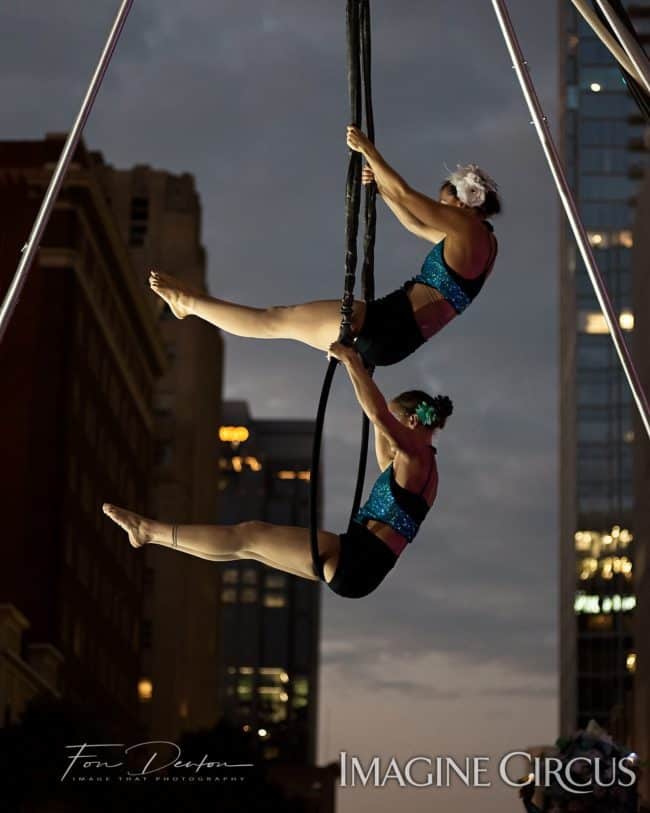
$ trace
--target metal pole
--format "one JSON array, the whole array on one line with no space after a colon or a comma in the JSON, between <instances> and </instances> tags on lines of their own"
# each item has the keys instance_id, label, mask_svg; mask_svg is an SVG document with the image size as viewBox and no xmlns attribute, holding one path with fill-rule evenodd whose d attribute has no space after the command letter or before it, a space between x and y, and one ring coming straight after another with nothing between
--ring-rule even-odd
<instances>
[{"instance_id":1,"label":"metal pole","mask_svg":"<svg viewBox=\"0 0 650 813\"><path fill-rule=\"evenodd\" d=\"M618 321L596 262L563 169L559 154L553 140L548 123L540 104L504 0L491 0L522 90L564 207L615 347L646 431L650 438L650 408L620 328Z\"/></svg>"},{"instance_id":2,"label":"metal pole","mask_svg":"<svg viewBox=\"0 0 650 813\"><path fill-rule=\"evenodd\" d=\"M636 74L645 88L646 92L650 94L650 62L642 47L638 44L633 36L614 11L611 6L608 0L597 0L599 6L607 21L623 46L630 60L634 66Z\"/></svg>"},{"instance_id":3,"label":"metal pole","mask_svg":"<svg viewBox=\"0 0 650 813\"><path fill-rule=\"evenodd\" d=\"M33 261L65 175L106 72L123 27L134 0L123 0L116 17L73 127L68 136L27 242L22 249L22 256L10 286L0 309L0 342L4 336L10 319L18 300Z\"/></svg>"},{"instance_id":4,"label":"metal pole","mask_svg":"<svg viewBox=\"0 0 650 813\"><path fill-rule=\"evenodd\" d=\"M571 0L574 6L601 41L619 63L624 70L635 78L640 82L640 77L637 77L635 69L625 52L614 36L611 34L587 0Z\"/></svg>"}]
</instances>

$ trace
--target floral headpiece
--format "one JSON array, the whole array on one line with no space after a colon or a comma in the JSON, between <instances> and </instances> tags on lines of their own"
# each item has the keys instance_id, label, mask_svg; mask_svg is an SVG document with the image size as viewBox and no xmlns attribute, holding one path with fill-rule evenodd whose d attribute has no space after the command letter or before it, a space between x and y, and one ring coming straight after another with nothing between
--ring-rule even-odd
<instances>
[{"instance_id":1,"label":"floral headpiece","mask_svg":"<svg viewBox=\"0 0 650 813\"><path fill-rule=\"evenodd\" d=\"M470 207L479 207L484 204L488 191L496 192L498 187L495 181L476 164L469 164L464 166L457 165L457 169L448 176L447 180L454 185L458 199Z\"/></svg>"},{"instance_id":2,"label":"floral headpiece","mask_svg":"<svg viewBox=\"0 0 650 813\"><path fill-rule=\"evenodd\" d=\"M423 425L430 426L436 422L438 415L435 407L422 400L415 408L415 414Z\"/></svg>"}]
</instances>

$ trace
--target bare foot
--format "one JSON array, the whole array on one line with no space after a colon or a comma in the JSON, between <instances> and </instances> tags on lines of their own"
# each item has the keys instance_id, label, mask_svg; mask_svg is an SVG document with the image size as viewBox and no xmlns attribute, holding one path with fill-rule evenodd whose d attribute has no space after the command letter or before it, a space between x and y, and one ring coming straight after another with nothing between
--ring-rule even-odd
<instances>
[{"instance_id":1,"label":"bare foot","mask_svg":"<svg viewBox=\"0 0 650 813\"><path fill-rule=\"evenodd\" d=\"M151 270L149 276L149 284L152 290L162 298L169 306L173 313L178 319L182 319L191 313L191 305L193 297L199 293L196 289L180 281L176 277Z\"/></svg>"},{"instance_id":2,"label":"bare foot","mask_svg":"<svg viewBox=\"0 0 650 813\"><path fill-rule=\"evenodd\" d=\"M109 517L127 532L130 543L134 548L138 548L145 544L153 540L153 535L150 522L141 516L135 513L108 503L104 503L102 507L105 514Z\"/></svg>"}]
</instances>

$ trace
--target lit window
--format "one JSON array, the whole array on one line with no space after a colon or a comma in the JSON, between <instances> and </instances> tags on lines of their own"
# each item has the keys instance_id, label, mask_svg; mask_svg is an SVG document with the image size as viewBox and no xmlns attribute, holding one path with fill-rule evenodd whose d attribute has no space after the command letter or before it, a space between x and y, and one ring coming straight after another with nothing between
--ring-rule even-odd
<instances>
[{"instance_id":1,"label":"lit window","mask_svg":"<svg viewBox=\"0 0 650 813\"><path fill-rule=\"evenodd\" d=\"M281 608L286 606L286 601L285 597L281 594L277 593L266 593L264 599L264 606L270 608Z\"/></svg>"},{"instance_id":2,"label":"lit window","mask_svg":"<svg viewBox=\"0 0 650 813\"><path fill-rule=\"evenodd\" d=\"M241 594L241 603L255 603L258 597L257 588L249 588L242 589Z\"/></svg>"},{"instance_id":3,"label":"lit window","mask_svg":"<svg viewBox=\"0 0 650 813\"><path fill-rule=\"evenodd\" d=\"M582 580L588 580L594 576L598 569L598 560L591 557L589 557L582 560L579 564L579 578Z\"/></svg>"},{"instance_id":4,"label":"lit window","mask_svg":"<svg viewBox=\"0 0 650 813\"><path fill-rule=\"evenodd\" d=\"M580 311L578 315L578 326L580 331L589 334L604 334L608 333L608 327L604 315L598 311L594 312Z\"/></svg>"},{"instance_id":5,"label":"lit window","mask_svg":"<svg viewBox=\"0 0 650 813\"><path fill-rule=\"evenodd\" d=\"M243 666L239 668L240 675L241 674L245 674L250 675L254 674L254 667L249 667Z\"/></svg>"},{"instance_id":6,"label":"lit window","mask_svg":"<svg viewBox=\"0 0 650 813\"><path fill-rule=\"evenodd\" d=\"M634 316L632 312L628 311L622 311L619 317L619 321L620 325L623 330L629 331L633 330L634 326Z\"/></svg>"},{"instance_id":7,"label":"lit window","mask_svg":"<svg viewBox=\"0 0 650 813\"><path fill-rule=\"evenodd\" d=\"M260 461L256 458L251 456L247 456L244 461L249 468L253 471L257 472L262 469L262 465Z\"/></svg>"},{"instance_id":8,"label":"lit window","mask_svg":"<svg viewBox=\"0 0 650 813\"><path fill-rule=\"evenodd\" d=\"M283 480L292 480L296 478L296 472L288 470L280 470L277 474L278 479Z\"/></svg>"},{"instance_id":9,"label":"lit window","mask_svg":"<svg viewBox=\"0 0 650 813\"><path fill-rule=\"evenodd\" d=\"M604 237L602 233L596 232L588 232L588 238L591 246L602 246L604 242Z\"/></svg>"},{"instance_id":10,"label":"lit window","mask_svg":"<svg viewBox=\"0 0 650 813\"><path fill-rule=\"evenodd\" d=\"M221 426L219 429L219 439L223 442L239 443L244 442L249 438L250 434L248 429L244 426Z\"/></svg>"},{"instance_id":11,"label":"lit window","mask_svg":"<svg viewBox=\"0 0 650 813\"><path fill-rule=\"evenodd\" d=\"M221 591L221 602L225 604L230 603L235 603L237 598L237 594L236 589L232 588L226 588Z\"/></svg>"},{"instance_id":12,"label":"lit window","mask_svg":"<svg viewBox=\"0 0 650 813\"><path fill-rule=\"evenodd\" d=\"M183 700L180 705L179 710L179 716L184 719L188 718L189 711L188 704L186 700Z\"/></svg>"},{"instance_id":13,"label":"lit window","mask_svg":"<svg viewBox=\"0 0 650 813\"><path fill-rule=\"evenodd\" d=\"M590 84L590 89L591 91L596 93L601 91L602 87L599 83L595 82L594 82Z\"/></svg>"},{"instance_id":14,"label":"lit window","mask_svg":"<svg viewBox=\"0 0 650 813\"><path fill-rule=\"evenodd\" d=\"M618 244L626 248L632 248L634 244L633 233L631 230L621 230L616 234Z\"/></svg>"},{"instance_id":15,"label":"lit window","mask_svg":"<svg viewBox=\"0 0 650 813\"><path fill-rule=\"evenodd\" d=\"M286 582L287 580L285 575L280 573L267 573L265 581L267 588L282 588L286 586Z\"/></svg>"},{"instance_id":16,"label":"lit window","mask_svg":"<svg viewBox=\"0 0 650 813\"><path fill-rule=\"evenodd\" d=\"M297 472L297 476L299 480L309 481L310 479L310 471L306 470L307 471L301 471Z\"/></svg>"},{"instance_id":17,"label":"lit window","mask_svg":"<svg viewBox=\"0 0 650 813\"><path fill-rule=\"evenodd\" d=\"M239 571L235 568L226 568L223 572L222 576L222 580L224 584L237 584L239 576Z\"/></svg>"},{"instance_id":18,"label":"lit window","mask_svg":"<svg viewBox=\"0 0 650 813\"><path fill-rule=\"evenodd\" d=\"M243 462L241 457L236 456L231 459L232 467L235 472L241 472L243 467Z\"/></svg>"},{"instance_id":19,"label":"lit window","mask_svg":"<svg viewBox=\"0 0 650 813\"><path fill-rule=\"evenodd\" d=\"M152 683L149 679L143 678L138 683L137 687L138 697L141 702L149 702L152 698L153 692L153 688Z\"/></svg>"},{"instance_id":20,"label":"lit window","mask_svg":"<svg viewBox=\"0 0 650 813\"><path fill-rule=\"evenodd\" d=\"M628 653L626 660L626 666L628 671L632 673L636 673L636 653Z\"/></svg>"}]
</instances>

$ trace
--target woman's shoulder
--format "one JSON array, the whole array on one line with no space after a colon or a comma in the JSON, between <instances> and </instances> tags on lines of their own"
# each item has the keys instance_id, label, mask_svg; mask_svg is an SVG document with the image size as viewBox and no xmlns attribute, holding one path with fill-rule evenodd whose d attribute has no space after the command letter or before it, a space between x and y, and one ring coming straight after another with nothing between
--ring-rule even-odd
<instances>
[{"instance_id":1,"label":"woman's shoulder","mask_svg":"<svg viewBox=\"0 0 650 813\"><path fill-rule=\"evenodd\" d=\"M393 465L399 468L429 467L430 466L436 467L437 463L436 461L437 451L436 447L428 444L423 444L408 451L398 450L393 460Z\"/></svg>"}]
</instances>

